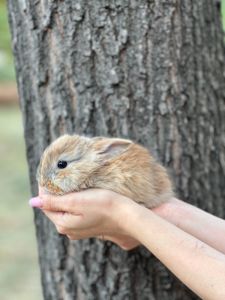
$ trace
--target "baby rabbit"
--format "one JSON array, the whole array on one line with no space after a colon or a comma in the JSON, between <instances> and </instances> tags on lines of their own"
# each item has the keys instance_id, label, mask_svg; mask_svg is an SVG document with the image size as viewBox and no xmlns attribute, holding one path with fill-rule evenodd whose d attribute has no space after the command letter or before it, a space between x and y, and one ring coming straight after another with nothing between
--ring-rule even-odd
<instances>
[{"instance_id":1,"label":"baby rabbit","mask_svg":"<svg viewBox=\"0 0 225 300\"><path fill-rule=\"evenodd\" d=\"M91 138L75 135L63 135L47 147L42 156L37 174L37 179L40 186L44 187L46 191L52 194L60 195L89 188L99 188L111 190L126 196L150 208L158 205L173 196L172 185L165 168L158 164L146 148L125 139L97 137Z\"/></svg>"}]
</instances>

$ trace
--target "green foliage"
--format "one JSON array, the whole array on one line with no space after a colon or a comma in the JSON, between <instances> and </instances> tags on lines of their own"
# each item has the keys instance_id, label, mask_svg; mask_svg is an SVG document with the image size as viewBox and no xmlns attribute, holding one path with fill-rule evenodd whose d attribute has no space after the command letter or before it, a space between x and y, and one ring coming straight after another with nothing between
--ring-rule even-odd
<instances>
[{"instance_id":1,"label":"green foliage","mask_svg":"<svg viewBox=\"0 0 225 300\"><path fill-rule=\"evenodd\" d=\"M0 3L0 81L4 81L15 80L15 75L13 61L11 48L10 35L7 17L6 1L1 0Z\"/></svg>"},{"instance_id":2,"label":"green foliage","mask_svg":"<svg viewBox=\"0 0 225 300\"><path fill-rule=\"evenodd\" d=\"M10 43L10 39L8 26L8 22L7 18L5 1L1 1L0 4L0 21L1 39L0 43L1 49L2 49L11 54Z\"/></svg>"}]
</instances>

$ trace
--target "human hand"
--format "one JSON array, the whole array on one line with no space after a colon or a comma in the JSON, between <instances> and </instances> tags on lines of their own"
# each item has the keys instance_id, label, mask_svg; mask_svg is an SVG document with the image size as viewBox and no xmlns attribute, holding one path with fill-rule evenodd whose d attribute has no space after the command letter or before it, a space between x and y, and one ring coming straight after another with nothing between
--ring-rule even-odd
<instances>
[{"instance_id":1,"label":"human hand","mask_svg":"<svg viewBox=\"0 0 225 300\"><path fill-rule=\"evenodd\" d=\"M109 240L115 243L125 250L130 250L138 246L139 242L133 239L124 229L124 222L127 222L129 217L129 208L136 204L131 199L110 191L106 190L91 189L80 192L67 194L62 196L56 196L45 194L41 188L38 197L31 201L32 206L41 208L46 215L55 225L58 232L66 235L71 239L75 240L93 237L97 237L105 240ZM122 217L127 210L126 218Z\"/></svg>"}]
</instances>

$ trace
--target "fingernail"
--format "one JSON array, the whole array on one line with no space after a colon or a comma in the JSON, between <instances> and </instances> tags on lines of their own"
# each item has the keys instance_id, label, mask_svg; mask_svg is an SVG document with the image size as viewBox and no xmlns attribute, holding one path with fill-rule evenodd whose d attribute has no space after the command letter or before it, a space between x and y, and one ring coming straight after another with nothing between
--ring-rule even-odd
<instances>
[{"instance_id":1,"label":"fingernail","mask_svg":"<svg viewBox=\"0 0 225 300\"><path fill-rule=\"evenodd\" d=\"M34 197L33 199L32 197L29 201L29 205L32 207L36 207L38 208L42 207L43 203L42 199L41 199L38 197Z\"/></svg>"}]
</instances>

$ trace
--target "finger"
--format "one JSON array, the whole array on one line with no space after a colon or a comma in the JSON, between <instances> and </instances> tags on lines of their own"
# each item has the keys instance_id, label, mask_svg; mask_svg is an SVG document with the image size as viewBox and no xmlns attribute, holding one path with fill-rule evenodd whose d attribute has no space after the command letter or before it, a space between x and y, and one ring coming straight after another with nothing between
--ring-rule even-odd
<instances>
[{"instance_id":1,"label":"finger","mask_svg":"<svg viewBox=\"0 0 225 300\"><path fill-rule=\"evenodd\" d=\"M80 230L82 226L82 217L79 215L73 215L69 213L65 212L57 212L53 211L43 210L43 211L48 218L57 226L61 228L64 228L68 230Z\"/></svg>"},{"instance_id":2,"label":"finger","mask_svg":"<svg viewBox=\"0 0 225 300\"><path fill-rule=\"evenodd\" d=\"M30 201L30 205L33 207L37 207L43 209L55 211L65 211L77 214L81 214L84 209L86 205L90 205L90 200L98 199L99 201L103 199L108 199L112 198L115 193L107 190L95 189L90 189L79 192L75 192L60 196L53 195L40 193L39 197L32 198Z\"/></svg>"},{"instance_id":3,"label":"finger","mask_svg":"<svg viewBox=\"0 0 225 300\"><path fill-rule=\"evenodd\" d=\"M72 240L77 240L95 237L99 234L99 230L98 229L96 234L96 230L91 229L85 230L87 229L80 229L79 226L80 223L79 216L73 216L63 212L58 212L46 211L44 210L45 215L53 222L56 227L57 231L61 234L66 235ZM71 219L69 223L67 220L71 218L70 217L72 218L73 223L72 225Z\"/></svg>"},{"instance_id":4,"label":"finger","mask_svg":"<svg viewBox=\"0 0 225 300\"><path fill-rule=\"evenodd\" d=\"M58 212L43 210L44 214L55 224L53 225L60 226L61 226L62 220L63 213L64 214L66 213L62 212Z\"/></svg>"},{"instance_id":5,"label":"finger","mask_svg":"<svg viewBox=\"0 0 225 300\"><path fill-rule=\"evenodd\" d=\"M30 205L33 207L37 207L45 210L54 211L64 211L74 213L76 214L76 212L79 214L78 209L79 211L79 205L75 205L81 203L76 199L79 198L77 199L81 198L78 196L77 198L76 194L78 193L70 193L72 194L68 194L61 196L59 196L47 194L40 194L39 197L35 197L30 200ZM75 212L75 206L77 206L77 207Z\"/></svg>"},{"instance_id":6,"label":"finger","mask_svg":"<svg viewBox=\"0 0 225 300\"><path fill-rule=\"evenodd\" d=\"M74 198L75 200L75 193L71 193L73 194L62 195L64 196L46 195L41 195L40 197L42 201L42 206L41 208L46 210L55 211L74 212L75 203Z\"/></svg>"}]
</instances>

